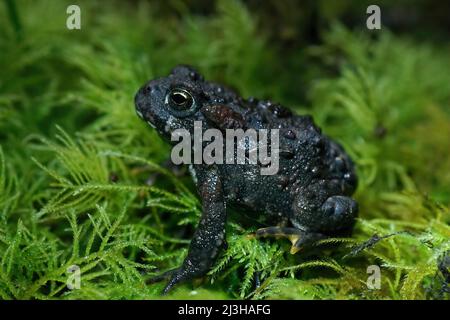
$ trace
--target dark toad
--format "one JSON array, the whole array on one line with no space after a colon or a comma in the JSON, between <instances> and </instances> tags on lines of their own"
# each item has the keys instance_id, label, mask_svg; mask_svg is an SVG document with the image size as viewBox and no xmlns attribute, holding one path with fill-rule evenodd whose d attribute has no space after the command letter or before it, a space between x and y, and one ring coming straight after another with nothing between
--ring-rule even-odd
<instances>
[{"instance_id":1,"label":"dark toad","mask_svg":"<svg viewBox=\"0 0 450 320\"><path fill-rule=\"evenodd\" d=\"M321 239L351 232L358 210L357 203L350 198L358 185L353 163L340 145L321 133L320 129L315 125L311 116L294 115L286 108L278 104L253 98L243 99L234 91L222 85L207 81L193 68L186 66L175 67L168 77L153 80L144 85L135 96L136 113L170 142L172 132L183 127L192 133L194 121L203 121L203 130L214 128L224 131L228 128L279 129L279 171L273 175L260 175L259 164L192 164L190 170L195 180L202 203L202 216L193 238L187 255L181 267L157 279L170 278L164 292L168 292L177 283L204 275L209 271L225 242L226 206L234 206L270 218L274 217L285 224L259 229L256 233L256 237L273 236L284 236L293 242L292 253Z\"/></svg>"}]
</instances>

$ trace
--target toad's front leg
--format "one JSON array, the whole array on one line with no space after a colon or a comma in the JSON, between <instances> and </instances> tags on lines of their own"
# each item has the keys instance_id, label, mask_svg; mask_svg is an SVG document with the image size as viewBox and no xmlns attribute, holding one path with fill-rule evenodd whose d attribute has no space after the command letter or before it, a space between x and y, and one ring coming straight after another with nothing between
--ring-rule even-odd
<instances>
[{"instance_id":1,"label":"toad's front leg","mask_svg":"<svg viewBox=\"0 0 450 320\"><path fill-rule=\"evenodd\" d=\"M225 240L225 232L226 212L221 180L216 167L205 167L202 165L197 168L198 191L202 200L202 217L196 230L187 255L181 267L171 272L171 277L167 285L164 290L165 295L175 285L180 282L192 279L206 274L212 266Z\"/></svg>"}]
</instances>

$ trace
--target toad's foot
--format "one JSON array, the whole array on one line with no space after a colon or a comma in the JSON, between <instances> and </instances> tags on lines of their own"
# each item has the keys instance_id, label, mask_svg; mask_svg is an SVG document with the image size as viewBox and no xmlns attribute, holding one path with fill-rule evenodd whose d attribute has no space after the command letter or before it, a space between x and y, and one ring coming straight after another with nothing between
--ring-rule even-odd
<instances>
[{"instance_id":1,"label":"toad's foot","mask_svg":"<svg viewBox=\"0 0 450 320\"><path fill-rule=\"evenodd\" d=\"M304 231L296 228L289 227L285 227L273 226L275 227L270 227L258 229L254 235L257 238L273 237L278 238L286 238L291 241L292 245L290 252L291 254L295 254L300 250L304 248L312 245L318 241L327 237L323 234Z\"/></svg>"},{"instance_id":2,"label":"toad's foot","mask_svg":"<svg viewBox=\"0 0 450 320\"><path fill-rule=\"evenodd\" d=\"M181 268L177 268L165 272L159 275L155 276L151 278L146 281L147 284L152 284L163 281L169 280L162 293L164 295L168 294L168 293L176 284L185 280L191 279L192 277L189 272L187 272Z\"/></svg>"},{"instance_id":3,"label":"toad's foot","mask_svg":"<svg viewBox=\"0 0 450 320\"><path fill-rule=\"evenodd\" d=\"M148 284L152 284L166 280L170 278L172 274L176 271L176 269L172 269L172 270L167 271L161 274L150 278L146 280L147 285Z\"/></svg>"}]
</instances>

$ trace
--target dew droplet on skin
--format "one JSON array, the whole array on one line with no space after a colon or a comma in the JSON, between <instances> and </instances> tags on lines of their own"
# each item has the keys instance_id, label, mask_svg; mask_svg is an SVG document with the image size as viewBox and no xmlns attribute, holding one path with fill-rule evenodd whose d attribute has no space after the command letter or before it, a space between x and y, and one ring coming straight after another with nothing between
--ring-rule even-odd
<instances>
[{"instance_id":1,"label":"dew droplet on skin","mask_svg":"<svg viewBox=\"0 0 450 320\"><path fill-rule=\"evenodd\" d=\"M285 132L284 135L285 138L292 140L296 139L296 135L294 131L290 130L289 130Z\"/></svg>"},{"instance_id":2,"label":"dew droplet on skin","mask_svg":"<svg viewBox=\"0 0 450 320\"><path fill-rule=\"evenodd\" d=\"M344 162L342 158L340 157L336 157L334 163L335 167L338 171L342 171L343 170L345 166L344 167Z\"/></svg>"}]
</instances>

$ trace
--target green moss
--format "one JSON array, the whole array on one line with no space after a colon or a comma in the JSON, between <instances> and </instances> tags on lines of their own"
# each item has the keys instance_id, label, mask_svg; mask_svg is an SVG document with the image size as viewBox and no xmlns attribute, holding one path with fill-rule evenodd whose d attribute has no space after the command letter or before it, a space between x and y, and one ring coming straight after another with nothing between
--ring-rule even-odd
<instances>
[{"instance_id":1,"label":"green moss","mask_svg":"<svg viewBox=\"0 0 450 320\"><path fill-rule=\"evenodd\" d=\"M168 158L169 150L154 131L135 116L133 101L134 92L148 79L166 74L175 64L188 63L197 66L207 77L235 86L245 95L271 97L301 113L311 113L326 133L341 141L356 161L361 182L356 197L360 204L361 213L352 238L326 240L317 250L291 255L286 241L258 241L247 237L258 225L246 230L236 217L228 224L228 247L201 286L197 283L181 285L169 298L340 299L402 299L449 298L441 291L442 279L437 263L450 249L449 171L450 107L448 43L436 44L421 42L383 30L376 38L362 31L351 31L337 23L323 33L323 43L285 51L258 31L258 20L241 2L219 1L216 12L207 16L196 15L180 2L176 12L163 17L147 1L107 6L95 1L82 1L82 31L69 31L65 27L67 1L16 1L17 16L0 6L0 295L4 299L158 299L163 284L145 285L145 279L181 264L202 208L189 177L176 177L160 165ZM366 284L370 264L381 267L381 289L369 290ZM73 265L81 267L81 289L67 290L68 268ZM375 235L388 236L361 251L353 250ZM255 275L259 276L262 285L255 289ZM145 183L150 176L156 181L150 186Z\"/></svg>"}]
</instances>

